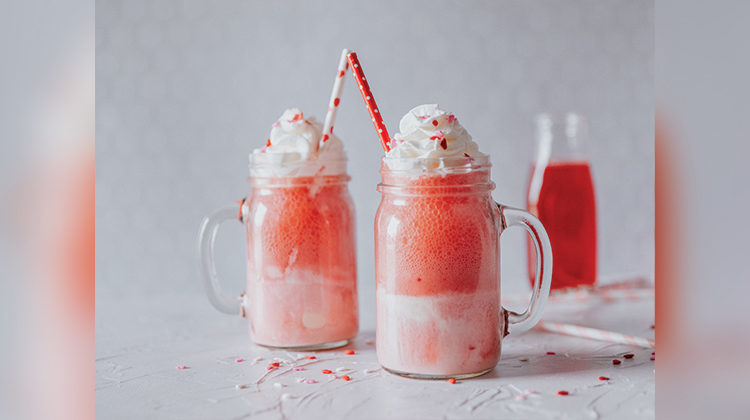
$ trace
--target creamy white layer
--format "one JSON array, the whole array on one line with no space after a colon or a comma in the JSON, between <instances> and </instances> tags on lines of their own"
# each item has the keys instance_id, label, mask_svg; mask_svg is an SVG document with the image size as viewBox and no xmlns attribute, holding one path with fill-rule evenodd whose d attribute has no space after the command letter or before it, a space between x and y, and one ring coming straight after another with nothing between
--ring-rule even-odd
<instances>
[{"instance_id":1,"label":"creamy white layer","mask_svg":"<svg viewBox=\"0 0 750 420\"><path fill-rule=\"evenodd\" d=\"M474 158L487 156L478 151L478 146L453 114L440 109L437 104L424 104L416 107L409 111L401 120L399 126L400 133L396 133L391 143L391 147L384 160L391 170L432 169L443 167L464 166L471 162Z\"/></svg>"},{"instance_id":2,"label":"creamy white layer","mask_svg":"<svg viewBox=\"0 0 750 420\"><path fill-rule=\"evenodd\" d=\"M264 147L253 150L249 157L250 163L250 175L256 177L300 177L322 175L338 175L346 172L346 156L342 141L330 132L325 141L321 142L323 136L321 124L312 117L306 119L301 111L296 108L286 110L274 124Z\"/></svg>"}]
</instances>

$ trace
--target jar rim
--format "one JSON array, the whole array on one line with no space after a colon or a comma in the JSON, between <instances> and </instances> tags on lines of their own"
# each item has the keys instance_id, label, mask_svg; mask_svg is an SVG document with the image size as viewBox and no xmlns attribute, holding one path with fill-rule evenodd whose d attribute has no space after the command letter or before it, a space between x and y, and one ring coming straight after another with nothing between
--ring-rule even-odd
<instances>
[{"instance_id":1,"label":"jar rim","mask_svg":"<svg viewBox=\"0 0 750 420\"><path fill-rule=\"evenodd\" d=\"M489 180L486 182L468 184L438 185L398 185L379 183L376 189L383 194L392 194L402 196L423 196L428 195L432 196L447 195L453 196L464 195L473 195L489 193L495 189L496 185L493 181Z\"/></svg>"},{"instance_id":2,"label":"jar rim","mask_svg":"<svg viewBox=\"0 0 750 420\"><path fill-rule=\"evenodd\" d=\"M273 188L278 188L293 187L315 185L325 185L346 184L351 180L351 176L346 173L341 174L302 176L269 176L265 177L257 176L248 176L247 181L252 187Z\"/></svg>"}]
</instances>

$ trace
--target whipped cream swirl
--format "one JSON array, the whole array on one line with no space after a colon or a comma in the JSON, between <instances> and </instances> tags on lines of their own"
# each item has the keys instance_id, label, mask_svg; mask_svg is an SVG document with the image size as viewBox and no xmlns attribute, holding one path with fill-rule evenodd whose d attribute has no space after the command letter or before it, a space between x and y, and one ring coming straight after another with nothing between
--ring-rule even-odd
<instances>
[{"instance_id":1,"label":"whipped cream swirl","mask_svg":"<svg viewBox=\"0 0 750 420\"><path fill-rule=\"evenodd\" d=\"M321 175L338 175L346 172L346 156L343 145L340 139L331 133L327 136L325 141L321 143L323 126L312 117L305 119L302 111L296 108L286 110L273 125L265 146L254 150L250 155L250 175L258 177L297 177Z\"/></svg>"},{"instance_id":2,"label":"whipped cream swirl","mask_svg":"<svg viewBox=\"0 0 750 420\"><path fill-rule=\"evenodd\" d=\"M387 152L384 160L390 169L400 170L417 169L430 169L469 165L474 158L487 156L478 151L478 145L473 141L471 136L459 123L454 115L441 109L435 104L424 104L416 107L409 111L401 120L399 126L400 132L395 135L391 142L391 150Z\"/></svg>"}]
</instances>

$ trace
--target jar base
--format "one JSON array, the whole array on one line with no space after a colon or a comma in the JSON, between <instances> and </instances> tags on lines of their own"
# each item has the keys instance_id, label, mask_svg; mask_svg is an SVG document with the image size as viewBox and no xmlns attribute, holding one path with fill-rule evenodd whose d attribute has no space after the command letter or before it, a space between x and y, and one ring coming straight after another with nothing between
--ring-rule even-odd
<instances>
[{"instance_id":1,"label":"jar base","mask_svg":"<svg viewBox=\"0 0 750 420\"><path fill-rule=\"evenodd\" d=\"M316 344L299 346L281 346L269 345L261 343L255 343L262 347L274 350L306 351L328 350L345 346L350 343L352 339L343 340L332 342Z\"/></svg>"},{"instance_id":2,"label":"jar base","mask_svg":"<svg viewBox=\"0 0 750 420\"><path fill-rule=\"evenodd\" d=\"M486 374L490 372L494 369L494 366L488 369L481 371L473 373L462 374L448 375L426 374L419 374L403 372L391 369L383 366L384 370L392 374L412 379L431 380L444 380L452 378L459 380L463 379L467 379L477 377Z\"/></svg>"}]
</instances>

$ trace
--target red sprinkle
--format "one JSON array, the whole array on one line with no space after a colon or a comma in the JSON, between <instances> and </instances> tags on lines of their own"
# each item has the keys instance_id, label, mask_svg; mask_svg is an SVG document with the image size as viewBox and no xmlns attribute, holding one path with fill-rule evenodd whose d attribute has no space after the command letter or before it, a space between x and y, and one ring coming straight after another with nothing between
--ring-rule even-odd
<instances>
[{"instance_id":1,"label":"red sprinkle","mask_svg":"<svg viewBox=\"0 0 750 420\"><path fill-rule=\"evenodd\" d=\"M273 362L269 364L270 366L275 367L279 367L280 365L280 363L278 362Z\"/></svg>"},{"instance_id":2,"label":"red sprinkle","mask_svg":"<svg viewBox=\"0 0 750 420\"><path fill-rule=\"evenodd\" d=\"M332 125L329 131L329 133L331 133L332 135L333 127Z\"/></svg>"},{"instance_id":3,"label":"red sprinkle","mask_svg":"<svg viewBox=\"0 0 750 420\"><path fill-rule=\"evenodd\" d=\"M469 346L469 350L474 350L476 347L472 345L473 346Z\"/></svg>"},{"instance_id":4,"label":"red sprinkle","mask_svg":"<svg viewBox=\"0 0 750 420\"><path fill-rule=\"evenodd\" d=\"M421 278L417 278L417 281L420 282L423 280Z\"/></svg>"},{"instance_id":5,"label":"red sprinkle","mask_svg":"<svg viewBox=\"0 0 750 420\"><path fill-rule=\"evenodd\" d=\"M312 360L316 359L316 356L307 356L306 359L308 359Z\"/></svg>"},{"instance_id":6,"label":"red sprinkle","mask_svg":"<svg viewBox=\"0 0 750 420\"><path fill-rule=\"evenodd\" d=\"M449 383L454 384L456 383L456 379L455 378L451 378L447 380Z\"/></svg>"},{"instance_id":7,"label":"red sprinkle","mask_svg":"<svg viewBox=\"0 0 750 420\"><path fill-rule=\"evenodd\" d=\"M632 359L634 356L634 354L630 353L622 356L626 359Z\"/></svg>"},{"instance_id":8,"label":"red sprinkle","mask_svg":"<svg viewBox=\"0 0 750 420\"><path fill-rule=\"evenodd\" d=\"M352 355L356 353L355 352L354 350L347 350L343 352L348 355Z\"/></svg>"},{"instance_id":9,"label":"red sprinkle","mask_svg":"<svg viewBox=\"0 0 750 420\"><path fill-rule=\"evenodd\" d=\"M344 76L345 72L344 70L340 70L338 73L338 77L340 78Z\"/></svg>"},{"instance_id":10,"label":"red sprinkle","mask_svg":"<svg viewBox=\"0 0 750 420\"><path fill-rule=\"evenodd\" d=\"M564 390L559 390L561 391L557 391L557 394L563 396L569 395L569 392Z\"/></svg>"},{"instance_id":11,"label":"red sprinkle","mask_svg":"<svg viewBox=\"0 0 750 420\"><path fill-rule=\"evenodd\" d=\"M351 378L347 375L344 375L339 378L342 379L346 381L350 381Z\"/></svg>"},{"instance_id":12,"label":"red sprinkle","mask_svg":"<svg viewBox=\"0 0 750 420\"><path fill-rule=\"evenodd\" d=\"M650 327L650 329L655 329L655 325L653 323Z\"/></svg>"},{"instance_id":13,"label":"red sprinkle","mask_svg":"<svg viewBox=\"0 0 750 420\"><path fill-rule=\"evenodd\" d=\"M551 351L546 352L547 355L556 355L556 353Z\"/></svg>"},{"instance_id":14,"label":"red sprinkle","mask_svg":"<svg viewBox=\"0 0 750 420\"><path fill-rule=\"evenodd\" d=\"M187 369L187 366L183 365L180 365L176 366L176 369L180 370L184 370Z\"/></svg>"},{"instance_id":15,"label":"red sprinkle","mask_svg":"<svg viewBox=\"0 0 750 420\"><path fill-rule=\"evenodd\" d=\"M244 359L240 358L239 358L234 361L238 363L244 362Z\"/></svg>"},{"instance_id":16,"label":"red sprinkle","mask_svg":"<svg viewBox=\"0 0 750 420\"><path fill-rule=\"evenodd\" d=\"M335 98L334 101L334 106L338 106L340 102L340 98Z\"/></svg>"},{"instance_id":17,"label":"red sprinkle","mask_svg":"<svg viewBox=\"0 0 750 420\"><path fill-rule=\"evenodd\" d=\"M331 374L332 372L331 370L325 369L321 371L323 372L321 373L326 374Z\"/></svg>"},{"instance_id":18,"label":"red sprinkle","mask_svg":"<svg viewBox=\"0 0 750 420\"><path fill-rule=\"evenodd\" d=\"M651 353L652 356L655 355L655 351Z\"/></svg>"},{"instance_id":19,"label":"red sprinkle","mask_svg":"<svg viewBox=\"0 0 750 420\"><path fill-rule=\"evenodd\" d=\"M654 355L653 357L652 355L650 358L651 361L654 361L655 359Z\"/></svg>"},{"instance_id":20,"label":"red sprinkle","mask_svg":"<svg viewBox=\"0 0 750 420\"><path fill-rule=\"evenodd\" d=\"M615 359L612 361L613 365L617 365L621 364L621 361L617 359Z\"/></svg>"},{"instance_id":21,"label":"red sprinkle","mask_svg":"<svg viewBox=\"0 0 750 420\"><path fill-rule=\"evenodd\" d=\"M437 126L438 124L437 120L433 120L432 123L433 126Z\"/></svg>"},{"instance_id":22,"label":"red sprinkle","mask_svg":"<svg viewBox=\"0 0 750 420\"><path fill-rule=\"evenodd\" d=\"M598 380L603 381L607 381L611 379L608 377L603 376L599 376L598 379Z\"/></svg>"},{"instance_id":23,"label":"red sprinkle","mask_svg":"<svg viewBox=\"0 0 750 420\"><path fill-rule=\"evenodd\" d=\"M322 137L322 141L324 142L328 140L329 136L328 134L324 134Z\"/></svg>"},{"instance_id":24,"label":"red sprinkle","mask_svg":"<svg viewBox=\"0 0 750 420\"><path fill-rule=\"evenodd\" d=\"M444 138L443 138L440 143L440 146L444 149L442 150L447 150L447 140Z\"/></svg>"},{"instance_id":25,"label":"red sprinkle","mask_svg":"<svg viewBox=\"0 0 750 420\"><path fill-rule=\"evenodd\" d=\"M271 145L271 143L270 138L268 138L266 143L266 147L270 147Z\"/></svg>"}]
</instances>

